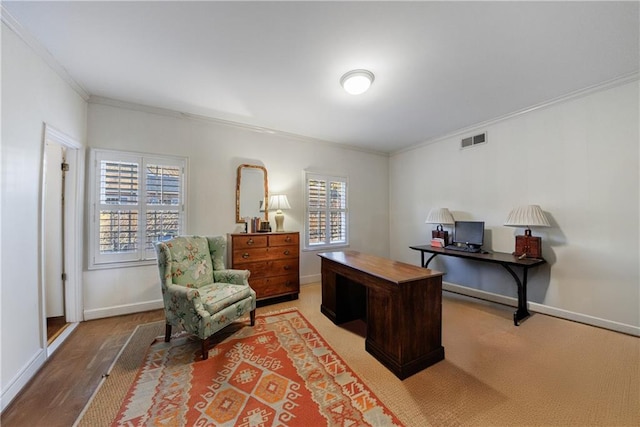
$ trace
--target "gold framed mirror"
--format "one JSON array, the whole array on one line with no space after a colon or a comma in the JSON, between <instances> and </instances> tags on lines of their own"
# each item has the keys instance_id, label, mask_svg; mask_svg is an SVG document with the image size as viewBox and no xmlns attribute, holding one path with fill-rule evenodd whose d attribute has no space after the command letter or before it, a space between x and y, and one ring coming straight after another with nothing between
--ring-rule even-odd
<instances>
[{"instance_id":1,"label":"gold framed mirror","mask_svg":"<svg viewBox=\"0 0 640 427\"><path fill-rule=\"evenodd\" d=\"M267 171L265 167L256 165L246 164L241 164L237 169L236 192L236 223L244 223L243 218L250 217L250 218L259 217L265 221L268 221L268 200L267 202L268 186Z\"/></svg>"}]
</instances>

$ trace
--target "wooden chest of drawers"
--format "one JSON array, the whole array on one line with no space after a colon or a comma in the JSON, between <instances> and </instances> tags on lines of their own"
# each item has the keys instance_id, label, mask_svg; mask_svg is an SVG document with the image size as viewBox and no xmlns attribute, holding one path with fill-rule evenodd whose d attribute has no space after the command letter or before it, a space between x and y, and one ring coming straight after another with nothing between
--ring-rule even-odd
<instances>
[{"instance_id":1,"label":"wooden chest of drawers","mask_svg":"<svg viewBox=\"0 0 640 427\"><path fill-rule=\"evenodd\" d=\"M299 232L285 232L283 233L244 233L228 235L228 258L231 269L246 269L251 272L249 283L256 293L258 299L266 299L286 295L290 295L293 299L297 299L299 292Z\"/></svg>"}]
</instances>

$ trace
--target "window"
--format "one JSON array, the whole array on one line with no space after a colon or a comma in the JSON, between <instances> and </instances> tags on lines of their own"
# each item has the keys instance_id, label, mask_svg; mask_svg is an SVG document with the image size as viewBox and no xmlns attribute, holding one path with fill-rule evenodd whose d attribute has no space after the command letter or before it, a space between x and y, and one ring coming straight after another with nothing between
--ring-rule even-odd
<instances>
[{"instance_id":1,"label":"window","mask_svg":"<svg viewBox=\"0 0 640 427\"><path fill-rule=\"evenodd\" d=\"M348 220L347 197L347 179L342 177L322 175L308 172L305 175L305 191L306 207L305 230L305 249L323 248L348 245Z\"/></svg>"},{"instance_id":2,"label":"window","mask_svg":"<svg viewBox=\"0 0 640 427\"><path fill-rule=\"evenodd\" d=\"M95 150L92 153L91 167L92 191L91 198L92 218L90 239L92 252L90 266L94 268L153 262L156 258L155 243L181 234L185 228L185 182L186 158L170 157L113 151Z\"/></svg>"}]
</instances>

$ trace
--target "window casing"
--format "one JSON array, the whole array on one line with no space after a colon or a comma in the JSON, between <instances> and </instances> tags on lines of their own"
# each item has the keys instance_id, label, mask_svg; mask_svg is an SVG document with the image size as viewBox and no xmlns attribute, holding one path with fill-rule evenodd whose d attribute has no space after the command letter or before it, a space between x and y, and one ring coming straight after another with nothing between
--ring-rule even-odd
<instances>
[{"instance_id":1,"label":"window casing","mask_svg":"<svg viewBox=\"0 0 640 427\"><path fill-rule=\"evenodd\" d=\"M185 158L104 150L92 150L91 171L92 192L90 197L91 207L90 245L91 249L89 268L101 268L152 263L156 260L155 243L184 233L186 216L185 207L186 203L185 184L187 162Z\"/></svg>"},{"instance_id":2,"label":"window casing","mask_svg":"<svg viewBox=\"0 0 640 427\"><path fill-rule=\"evenodd\" d=\"M305 172L305 202L306 206L305 225L305 249L309 250L348 246L349 242L348 237L348 183L346 177L334 176Z\"/></svg>"}]
</instances>

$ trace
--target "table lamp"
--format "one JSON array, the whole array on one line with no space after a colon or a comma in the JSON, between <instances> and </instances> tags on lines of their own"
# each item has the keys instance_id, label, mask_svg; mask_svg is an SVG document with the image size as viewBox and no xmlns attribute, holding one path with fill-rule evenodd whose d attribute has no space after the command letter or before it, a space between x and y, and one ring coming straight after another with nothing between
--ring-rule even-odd
<instances>
[{"instance_id":1,"label":"table lamp","mask_svg":"<svg viewBox=\"0 0 640 427\"><path fill-rule=\"evenodd\" d=\"M434 208L430 210L430 211L424 223L431 223L438 224L435 230L432 230L432 238L439 238L444 239L445 245L449 243L448 236L448 231L443 230L443 224L450 225L454 224L455 221L453 217L448 208Z\"/></svg>"},{"instance_id":2,"label":"table lamp","mask_svg":"<svg viewBox=\"0 0 640 427\"><path fill-rule=\"evenodd\" d=\"M514 208L510 213L504 225L515 227L525 227L525 234L516 236L515 250L514 255L521 259L526 258L541 258L541 238L532 236L530 227L550 227L550 224L540 206L536 205L526 205Z\"/></svg>"},{"instance_id":3,"label":"table lamp","mask_svg":"<svg viewBox=\"0 0 640 427\"><path fill-rule=\"evenodd\" d=\"M269 203L268 205L269 209L276 209L275 222L276 220L276 232L284 232L283 224L284 220L284 216L281 209L292 209L289 203L286 195L271 195L269 199Z\"/></svg>"}]
</instances>

